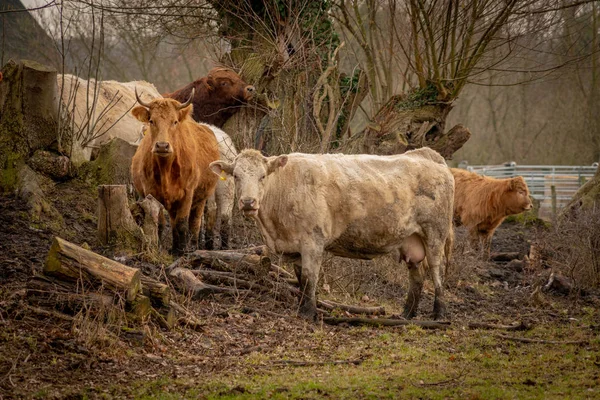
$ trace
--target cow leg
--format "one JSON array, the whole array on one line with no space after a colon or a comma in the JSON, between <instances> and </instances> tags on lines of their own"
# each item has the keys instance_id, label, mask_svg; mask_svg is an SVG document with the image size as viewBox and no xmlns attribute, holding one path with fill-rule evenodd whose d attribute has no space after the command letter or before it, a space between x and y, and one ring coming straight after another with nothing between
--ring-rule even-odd
<instances>
[{"instance_id":1,"label":"cow leg","mask_svg":"<svg viewBox=\"0 0 600 400\"><path fill-rule=\"evenodd\" d=\"M301 258L300 288L301 292L300 307L299 311L300 315L313 321L316 317L316 288L323 255L323 248L313 243L302 245Z\"/></svg>"},{"instance_id":2,"label":"cow leg","mask_svg":"<svg viewBox=\"0 0 600 400\"><path fill-rule=\"evenodd\" d=\"M189 215L184 216L179 213L170 213L171 220L173 241L172 242L172 248L171 252L175 255L182 255L185 251L189 234Z\"/></svg>"},{"instance_id":3,"label":"cow leg","mask_svg":"<svg viewBox=\"0 0 600 400\"><path fill-rule=\"evenodd\" d=\"M419 263L409 262L407 264L409 272L409 287L404 309L402 315L404 318L409 319L413 318L416 314L422 291L423 285L423 277L419 268ZM403 260L397 260L400 262Z\"/></svg>"},{"instance_id":4,"label":"cow leg","mask_svg":"<svg viewBox=\"0 0 600 400\"><path fill-rule=\"evenodd\" d=\"M446 314L446 308L445 304L443 300L443 285L441 275L441 264L443 259L441 248L440 251L436 251L435 254L428 255L428 262L430 266L430 272L433 280L435 293L434 300L434 305L433 309L434 319L436 320L445 318Z\"/></svg>"},{"instance_id":5,"label":"cow leg","mask_svg":"<svg viewBox=\"0 0 600 400\"><path fill-rule=\"evenodd\" d=\"M213 193L206 202L204 232L205 237L204 244L204 249L210 250L215 249L214 242L214 234L217 217L218 207L215 197L215 194Z\"/></svg>"},{"instance_id":6,"label":"cow leg","mask_svg":"<svg viewBox=\"0 0 600 400\"><path fill-rule=\"evenodd\" d=\"M193 205L191 209L189 221L190 239L190 247L194 250L198 248L199 235L205 207L206 203L206 198L205 200L200 201Z\"/></svg>"}]
</instances>

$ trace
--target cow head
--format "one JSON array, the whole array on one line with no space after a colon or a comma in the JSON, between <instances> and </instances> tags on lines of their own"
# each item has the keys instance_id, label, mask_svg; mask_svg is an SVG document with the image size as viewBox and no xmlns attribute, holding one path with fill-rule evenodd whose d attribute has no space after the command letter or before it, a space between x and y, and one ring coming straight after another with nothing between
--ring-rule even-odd
<instances>
[{"instance_id":1,"label":"cow head","mask_svg":"<svg viewBox=\"0 0 600 400\"><path fill-rule=\"evenodd\" d=\"M184 104L172 99L155 99L149 103L145 103L140 99L136 88L135 92L137 100L140 105L133 108L131 112L134 117L148 126L146 136L150 135L150 140L152 141L151 150L154 155L160 157L169 157L173 154L175 145L178 140L178 136L179 124L191 115L193 108L191 104L194 94L194 88L190 97Z\"/></svg>"},{"instance_id":2,"label":"cow head","mask_svg":"<svg viewBox=\"0 0 600 400\"><path fill-rule=\"evenodd\" d=\"M244 82L240 76L232 70L225 68L213 68L206 78L206 84L214 97L220 99L233 99L244 103L251 100L255 93L255 87Z\"/></svg>"},{"instance_id":3,"label":"cow head","mask_svg":"<svg viewBox=\"0 0 600 400\"><path fill-rule=\"evenodd\" d=\"M504 194L504 204L506 205L507 215L518 214L524 211L532 209L532 203L528 187L523 177L519 176L511 179L508 185L508 188Z\"/></svg>"},{"instance_id":4,"label":"cow head","mask_svg":"<svg viewBox=\"0 0 600 400\"><path fill-rule=\"evenodd\" d=\"M270 157L264 157L259 151L246 149L242 151L231 164L225 161L215 161L210 164L211 170L218 175L226 174L234 178L239 209L243 212L245 216L256 216L260 208L260 202L263 196L266 179L269 175L278 169L285 166L288 159L286 155Z\"/></svg>"}]
</instances>

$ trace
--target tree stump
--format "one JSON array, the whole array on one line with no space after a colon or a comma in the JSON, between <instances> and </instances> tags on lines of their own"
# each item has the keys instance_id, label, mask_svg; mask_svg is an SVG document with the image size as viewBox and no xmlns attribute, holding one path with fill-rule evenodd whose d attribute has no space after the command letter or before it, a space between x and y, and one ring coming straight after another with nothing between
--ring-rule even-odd
<instances>
[{"instance_id":1,"label":"tree stump","mask_svg":"<svg viewBox=\"0 0 600 400\"><path fill-rule=\"evenodd\" d=\"M66 280L88 282L95 286L103 286L116 292L123 293L126 300L131 303L136 297L141 289L140 270L129 267L85 249L58 237L55 237L45 262L44 273Z\"/></svg>"},{"instance_id":2,"label":"tree stump","mask_svg":"<svg viewBox=\"0 0 600 400\"><path fill-rule=\"evenodd\" d=\"M105 245L111 245L126 251L139 251L143 238L143 231L136 223L130 211L128 203L126 185L102 185L98 187L98 234L101 243Z\"/></svg>"}]
</instances>

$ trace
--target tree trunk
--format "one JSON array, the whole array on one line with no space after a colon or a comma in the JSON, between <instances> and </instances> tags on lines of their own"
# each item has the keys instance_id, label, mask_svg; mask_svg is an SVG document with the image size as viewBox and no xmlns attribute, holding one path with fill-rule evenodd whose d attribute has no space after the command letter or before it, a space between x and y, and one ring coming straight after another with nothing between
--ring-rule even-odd
<instances>
[{"instance_id":1,"label":"tree trunk","mask_svg":"<svg viewBox=\"0 0 600 400\"><path fill-rule=\"evenodd\" d=\"M451 109L451 105L445 104L429 104L421 105L407 96L399 95L391 98L379 111L373 120L359 136L362 141L362 151L371 154L387 155L404 153L405 151L427 146L437 151L445 158L451 158L454 153L463 146L470 137L470 131L461 125L457 125L445 133L445 125L448 114Z\"/></svg>"},{"instance_id":2,"label":"tree trunk","mask_svg":"<svg viewBox=\"0 0 600 400\"><path fill-rule=\"evenodd\" d=\"M41 212L49 212L52 219L55 210L45 200L44 191L46 184L42 182L51 180L36 173L26 165L30 155L41 149L61 150L59 142L57 147L58 129L58 99L56 79L56 71L32 61L22 61L18 63L11 60L2 69L3 78L0 82L0 193L16 193L32 208L31 216L33 220L39 219ZM60 158L60 170L71 169L70 163L56 154L52 159ZM40 166L39 158L32 162L33 167Z\"/></svg>"},{"instance_id":3,"label":"tree trunk","mask_svg":"<svg viewBox=\"0 0 600 400\"><path fill-rule=\"evenodd\" d=\"M134 300L141 288L140 273L138 269L129 267L85 249L55 236L45 262L44 273L67 280L88 282L96 286L104 286L116 292L123 293L125 298L129 302Z\"/></svg>"},{"instance_id":4,"label":"tree trunk","mask_svg":"<svg viewBox=\"0 0 600 400\"><path fill-rule=\"evenodd\" d=\"M126 189L126 185L102 185L98 187L98 233L100 241L103 245L111 245L126 251L138 251L143 237L143 232L136 223L131 213L129 208ZM158 242L157 235L153 240Z\"/></svg>"},{"instance_id":5,"label":"tree trunk","mask_svg":"<svg viewBox=\"0 0 600 400\"><path fill-rule=\"evenodd\" d=\"M166 224L166 220L163 211L163 205L151 195L147 195L142 201L138 201L133 208L132 213L137 223L142 229L146 249L158 249L163 231Z\"/></svg>"}]
</instances>

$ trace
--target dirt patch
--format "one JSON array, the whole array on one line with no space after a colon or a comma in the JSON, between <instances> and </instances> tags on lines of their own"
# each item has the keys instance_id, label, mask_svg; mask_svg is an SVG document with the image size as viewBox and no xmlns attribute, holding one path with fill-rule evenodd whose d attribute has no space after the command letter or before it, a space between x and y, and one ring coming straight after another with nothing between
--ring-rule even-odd
<instances>
[{"instance_id":1,"label":"dirt patch","mask_svg":"<svg viewBox=\"0 0 600 400\"><path fill-rule=\"evenodd\" d=\"M589 320L597 317L599 302L595 292L584 298L533 296L540 271L509 270L499 275L490 274L491 269L506 270L506 263L482 263L466 248L458 233L456 263L461 265L453 271L446 292L449 312L456 327L448 333L428 333L410 328L353 328L310 323L295 317L297 304L277 300L273 294L250 295L242 293L234 296L216 295L201 301L183 301L205 325L194 329L181 327L168 332L151 325L139 326L115 322L111 325L90 319L84 312L67 321L29 309L23 290L31 277L40 273L53 236L58 235L77 244L87 243L96 252L106 253L96 239L96 190L75 180L55 186L49 198L62 217L60 221L31 221L26 206L13 196L0 196L0 373L0 398L94 398L151 397L170 392L194 398L203 397L196 391L199 387L215 396L295 397L291 383L280 382L266 392L261 391L272 383L257 384L245 381L252 376L271 377L274 383L287 366L278 362L296 360L312 361L341 360L370 363L363 371L395 375L389 368L400 358L404 363L427 362L427 355L416 352L424 348L439 363L433 354L487 340L462 333L465 325L472 321L508 324L519 320L537 326L572 326L575 320L586 326L573 335L588 338L594 335ZM398 313L403 305L407 282L405 269L386 259L368 262L331 257L325 261L323 277L319 285L320 297L358 305L385 305L389 314ZM492 244L494 251L527 253L530 241L536 238L538 228L512 223L499 227ZM254 223L235 215L232 247L244 247L262 244ZM168 262L153 262L139 255L122 261L156 277ZM417 319L430 319L433 305L433 286L428 280ZM298 389L309 398L338 397L319 385ZM363 369L353 364L336 370L344 374ZM381 382L381 388L398 390L398 383ZM503 344L497 346L500 352L514 349ZM443 344L449 335L457 344ZM381 360L391 360L384 368ZM402 354L411 354L410 358L402 359ZM479 351L488 345L477 344ZM326 378L315 376L315 382ZM330 367L319 367L322 372Z\"/></svg>"}]
</instances>

